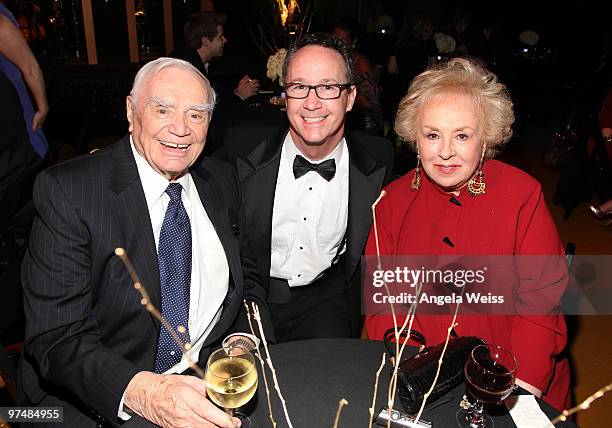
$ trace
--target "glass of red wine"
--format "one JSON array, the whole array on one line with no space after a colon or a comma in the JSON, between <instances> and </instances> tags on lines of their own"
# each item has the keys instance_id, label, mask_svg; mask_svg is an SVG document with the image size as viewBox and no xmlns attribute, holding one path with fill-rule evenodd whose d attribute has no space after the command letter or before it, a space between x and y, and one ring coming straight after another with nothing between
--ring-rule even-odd
<instances>
[{"instance_id":1,"label":"glass of red wine","mask_svg":"<svg viewBox=\"0 0 612 428\"><path fill-rule=\"evenodd\" d=\"M473 350L464 367L466 389L477 401L467 409L460 410L457 414L457 422L461 428L492 428L494 424L492 418L484 412L483 405L502 401L510 395L514 388L517 364L514 355L509 351L499 346L491 345L478 345Z\"/></svg>"}]
</instances>

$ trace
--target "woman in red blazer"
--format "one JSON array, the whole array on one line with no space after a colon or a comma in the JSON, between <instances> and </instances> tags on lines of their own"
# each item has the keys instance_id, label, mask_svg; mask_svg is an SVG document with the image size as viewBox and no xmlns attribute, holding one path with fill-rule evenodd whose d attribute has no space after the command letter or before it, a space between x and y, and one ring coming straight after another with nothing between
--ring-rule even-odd
<instances>
[{"instance_id":1,"label":"woman in red blazer","mask_svg":"<svg viewBox=\"0 0 612 428\"><path fill-rule=\"evenodd\" d=\"M415 78L400 104L395 126L397 134L414 148L418 155L418 163L415 169L389 185L375 212L378 240L372 229L366 249L367 255L408 256L412 255L487 256L551 256L546 263L531 263L528 269L515 268L510 275L504 275L494 287L510 286L513 310L502 314L458 315L455 331L460 335L481 337L489 344L501 345L514 353L518 363L517 383L560 410L569 404L569 364L563 353L567 341L566 326L557 304L567 285L568 276L558 233L545 203L540 184L534 179L518 169L491 159L512 134L513 106L505 86L494 75L473 61L457 58L430 68ZM445 340L452 316L424 314L418 307L413 327L425 335L429 346ZM386 329L394 327L389 310L366 315L366 333L370 339L382 339Z\"/></svg>"}]
</instances>

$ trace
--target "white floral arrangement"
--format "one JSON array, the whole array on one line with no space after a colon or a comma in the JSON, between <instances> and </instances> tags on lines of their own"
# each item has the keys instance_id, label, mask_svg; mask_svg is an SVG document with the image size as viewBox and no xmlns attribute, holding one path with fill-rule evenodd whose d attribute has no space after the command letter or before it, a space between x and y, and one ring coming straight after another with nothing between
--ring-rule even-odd
<instances>
[{"instance_id":1,"label":"white floral arrangement","mask_svg":"<svg viewBox=\"0 0 612 428\"><path fill-rule=\"evenodd\" d=\"M449 54L455 51L456 46L456 42L454 38L448 35L441 33L435 33L434 36L435 42L439 53L444 54Z\"/></svg>"},{"instance_id":2,"label":"white floral arrangement","mask_svg":"<svg viewBox=\"0 0 612 428\"><path fill-rule=\"evenodd\" d=\"M287 52L286 48L281 48L269 57L267 63L267 76L270 80L274 81L278 78L280 84L282 85L282 69L283 65Z\"/></svg>"}]
</instances>

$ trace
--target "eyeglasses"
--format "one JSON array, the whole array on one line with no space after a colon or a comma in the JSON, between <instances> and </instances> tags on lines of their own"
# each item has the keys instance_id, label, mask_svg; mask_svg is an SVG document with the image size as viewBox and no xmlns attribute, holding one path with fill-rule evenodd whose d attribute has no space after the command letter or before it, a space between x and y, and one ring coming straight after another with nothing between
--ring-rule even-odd
<instances>
[{"instance_id":1,"label":"eyeglasses","mask_svg":"<svg viewBox=\"0 0 612 428\"><path fill-rule=\"evenodd\" d=\"M308 85L300 83L288 83L285 87L286 98L303 99L309 97L310 90L314 89L318 98L326 100L339 98L343 90L348 90L352 85L351 83L339 84L330 84Z\"/></svg>"}]
</instances>

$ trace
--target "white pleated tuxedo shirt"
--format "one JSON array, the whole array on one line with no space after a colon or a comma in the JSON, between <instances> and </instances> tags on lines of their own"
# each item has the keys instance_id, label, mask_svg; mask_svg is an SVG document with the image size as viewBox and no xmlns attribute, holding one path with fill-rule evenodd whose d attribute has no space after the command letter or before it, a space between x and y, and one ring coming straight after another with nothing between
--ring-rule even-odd
<instances>
[{"instance_id":1,"label":"white pleated tuxedo shirt","mask_svg":"<svg viewBox=\"0 0 612 428\"><path fill-rule=\"evenodd\" d=\"M329 268L341 245L347 228L349 187L349 153L344 137L339 143L334 151L324 159L313 161L298 150L292 140L288 132L282 147L274 201L272 223L270 276L287 280L291 288L310 284L324 271ZM293 162L298 153L312 163L320 163L329 159L334 159L336 164L336 172L333 178L328 182L315 171L310 171L296 180L293 173ZM340 254L346 249L342 248Z\"/></svg>"}]
</instances>

